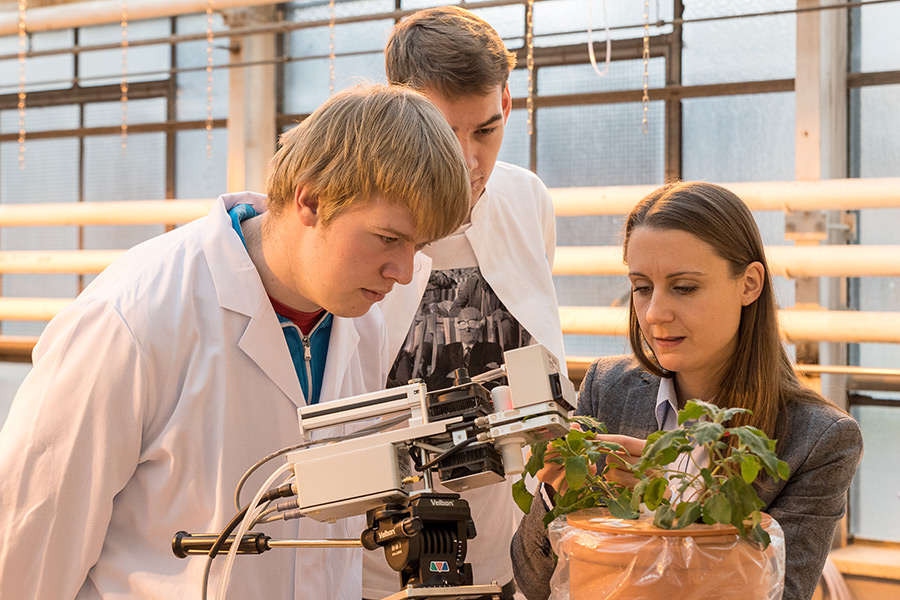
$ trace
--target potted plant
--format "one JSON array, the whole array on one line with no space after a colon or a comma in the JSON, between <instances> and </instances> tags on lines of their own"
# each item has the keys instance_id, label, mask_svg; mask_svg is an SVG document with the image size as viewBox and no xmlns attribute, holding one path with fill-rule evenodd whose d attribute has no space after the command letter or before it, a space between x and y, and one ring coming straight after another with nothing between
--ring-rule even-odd
<instances>
[{"instance_id":1,"label":"potted plant","mask_svg":"<svg viewBox=\"0 0 900 600\"><path fill-rule=\"evenodd\" d=\"M605 597L603 589L616 590L616 597L686 597L729 597L728 586L735 587L735 598L779 597L769 590L780 587L783 574L783 548L769 549L771 538L767 529L781 532L769 517L759 512L763 505L752 484L763 471L773 478L788 479L789 467L775 455L775 442L752 426L726 427L731 417L747 409L721 407L694 399L678 412L678 429L651 434L636 465L616 459L625 453L623 446L594 438L596 433L606 433L604 425L591 417L572 417L582 429L572 428L566 437L534 444L525 473L534 476L547 460L563 466L568 490L554 497L554 506L545 517L556 551L565 555L561 568L567 569L572 598ZM607 481L605 477L612 464L632 472L638 482L633 489ZM524 477L512 487L517 504L527 513L533 498L525 487ZM753 597L743 582L748 580L760 593ZM640 588L630 595L626 577ZM674 463L693 463L693 468L674 468ZM771 563L778 550L782 553L781 564ZM704 557L712 561L708 567L697 561ZM759 582L767 577L774 581L767 587ZM707 460L698 465L697 456L704 454ZM662 573L660 555L669 571ZM687 585L700 585L704 589L690 589Z\"/></svg>"}]
</instances>

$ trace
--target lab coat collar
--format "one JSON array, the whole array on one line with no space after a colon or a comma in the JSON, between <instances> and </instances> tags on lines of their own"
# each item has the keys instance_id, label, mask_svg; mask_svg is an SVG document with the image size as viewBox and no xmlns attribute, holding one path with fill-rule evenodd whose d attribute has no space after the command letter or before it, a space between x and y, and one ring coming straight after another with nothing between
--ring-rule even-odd
<instances>
[{"instance_id":1,"label":"lab coat collar","mask_svg":"<svg viewBox=\"0 0 900 600\"><path fill-rule=\"evenodd\" d=\"M246 329L237 344L297 407L305 406L298 379L286 346L283 342L282 330L254 265L234 229L227 211L239 203L251 204L259 214L266 210L266 196L250 192L220 195L207 218L210 222L204 233L203 244L219 304L223 308L249 317Z\"/></svg>"},{"instance_id":2,"label":"lab coat collar","mask_svg":"<svg viewBox=\"0 0 900 600\"><path fill-rule=\"evenodd\" d=\"M265 291L259 278L258 272L237 234L233 230L228 210L241 203L249 204L259 213L266 212L265 195L248 192L221 195L215 203L207 218L211 221L210 226L204 231L203 246L207 256L219 303L222 307L251 317L258 308L261 296L265 296ZM251 289L234 285L234 278L242 279L251 278L259 283Z\"/></svg>"}]
</instances>

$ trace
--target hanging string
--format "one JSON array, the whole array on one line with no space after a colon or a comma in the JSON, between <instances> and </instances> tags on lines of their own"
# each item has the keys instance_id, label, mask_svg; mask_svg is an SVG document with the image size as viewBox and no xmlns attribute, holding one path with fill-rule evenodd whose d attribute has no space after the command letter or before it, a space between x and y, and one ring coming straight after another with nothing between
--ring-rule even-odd
<instances>
[{"instance_id":1,"label":"hanging string","mask_svg":"<svg viewBox=\"0 0 900 600\"><path fill-rule=\"evenodd\" d=\"M127 69L128 39L128 23L127 0L122 0L121 7L121 76L120 91L121 95L120 99L121 109L121 146L123 153L127 148L127 136L128 126L127 122L128 108L128 90Z\"/></svg>"},{"instance_id":2,"label":"hanging string","mask_svg":"<svg viewBox=\"0 0 900 600\"><path fill-rule=\"evenodd\" d=\"M212 159L212 141L213 135L212 131L213 119L213 73L214 59L213 55L214 45L213 20L213 0L207 0L206 10L207 20L206 38L207 44L206 52L207 54L207 62L206 71L207 75L206 90L207 94L206 103L206 119L205 128L207 136L206 145L207 160Z\"/></svg>"},{"instance_id":3,"label":"hanging string","mask_svg":"<svg viewBox=\"0 0 900 600\"><path fill-rule=\"evenodd\" d=\"M28 42L26 28L26 18L27 0L19 0L18 5L18 100L17 104L18 116L18 142L19 146L18 159L18 164L20 169L25 169L25 141L26 137L25 122L26 97L25 84L26 80L25 65Z\"/></svg>"},{"instance_id":4,"label":"hanging string","mask_svg":"<svg viewBox=\"0 0 900 600\"><path fill-rule=\"evenodd\" d=\"M329 0L329 8L330 12L329 23L329 97L334 93L335 85L335 16L335 0Z\"/></svg>"},{"instance_id":5,"label":"hanging string","mask_svg":"<svg viewBox=\"0 0 900 600\"><path fill-rule=\"evenodd\" d=\"M607 5L606 0L602 0L604 26L606 38L606 52L605 67L603 71L600 71L596 63L596 59L593 45L592 30L593 0L589 0L589 4L588 27L587 31L588 39L588 51L591 64L595 72L600 76L604 76L608 74L611 61L611 42L609 25L607 13Z\"/></svg>"},{"instance_id":6,"label":"hanging string","mask_svg":"<svg viewBox=\"0 0 900 600\"><path fill-rule=\"evenodd\" d=\"M534 133L534 98L535 92L534 53L533 24L533 14L534 0L527 0L526 7L526 27L525 34L528 92L526 104L527 110L527 133L530 138Z\"/></svg>"},{"instance_id":7,"label":"hanging string","mask_svg":"<svg viewBox=\"0 0 900 600\"><path fill-rule=\"evenodd\" d=\"M649 0L644 0L643 57L643 85L642 108L643 117L642 118L642 131L645 136L649 133L649 123L648 119L649 103L649 59L650 55L649 34L649 28L650 24L649 15Z\"/></svg>"}]
</instances>

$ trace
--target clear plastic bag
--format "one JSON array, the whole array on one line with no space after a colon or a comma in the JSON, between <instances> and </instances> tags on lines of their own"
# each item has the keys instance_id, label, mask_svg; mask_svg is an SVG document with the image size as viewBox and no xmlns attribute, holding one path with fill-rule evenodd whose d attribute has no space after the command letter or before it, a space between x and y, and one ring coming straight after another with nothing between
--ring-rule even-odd
<instances>
[{"instance_id":1,"label":"clear plastic bag","mask_svg":"<svg viewBox=\"0 0 900 600\"><path fill-rule=\"evenodd\" d=\"M762 524L772 539L766 551L753 543L740 538L732 526L694 524L682 530L661 530L652 526L653 514L643 515L637 520L614 519L605 509L587 509L555 520L549 527L549 539L559 560L550 584L552 600L693 600L707 598L742 600L779 600L783 593L785 564L784 535L779 523L765 514Z\"/></svg>"}]
</instances>

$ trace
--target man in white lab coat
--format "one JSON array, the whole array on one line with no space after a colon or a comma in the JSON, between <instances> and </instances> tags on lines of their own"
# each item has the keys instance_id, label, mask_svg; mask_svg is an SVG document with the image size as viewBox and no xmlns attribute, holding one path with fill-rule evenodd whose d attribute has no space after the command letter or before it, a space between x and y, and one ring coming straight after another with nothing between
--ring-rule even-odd
<instances>
[{"instance_id":1,"label":"man in white lab coat","mask_svg":"<svg viewBox=\"0 0 900 600\"><path fill-rule=\"evenodd\" d=\"M459 342L460 314L466 307L475 307L484 319L480 340L498 345L505 351L537 342L550 350L565 369L565 356L556 294L551 273L556 241L554 210L547 189L535 174L497 160L512 103L507 79L516 62L493 27L471 12L453 5L414 12L396 25L385 48L387 77L391 83L409 85L421 91L441 110L459 140L469 171L473 204L470 217L455 233L427 248L417 257L413 283L397 287L381 304L389 328L390 356L397 357L390 381L400 383L407 374L427 380L437 370L442 347ZM508 597L514 586L508 548L520 515L505 484L465 492L479 535L469 542L467 562L472 562L476 583L505 583ZM364 598L380 598L397 585L396 575L387 571L374 556L364 555Z\"/></svg>"},{"instance_id":2,"label":"man in white lab coat","mask_svg":"<svg viewBox=\"0 0 900 600\"><path fill-rule=\"evenodd\" d=\"M268 454L298 442L297 407L381 389L389 367L384 320L375 305L396 284L411 281L414 255L422 245L454 231L464 219L469 205L468 179L458 143L437 110L415 92L377 86L338 94L282 138L265 196L248 193L222 195L207 217L136 246L105 271L47 327L34 351L34 367L20 389L0 437L0 599L199 598L205 559L175 558L170 543L175 531L217 532L234 516L234 487L247 468ZM228 589L235 598L360 599L361 550L278 550L237 560ZM357 538L364 526L360 517L328 525L305 519L266 528L273 538ZM250 478L245 502L269 473ZM218 585L219 568L214 564L210 584Z\"/></svg>"}]
</instances>

